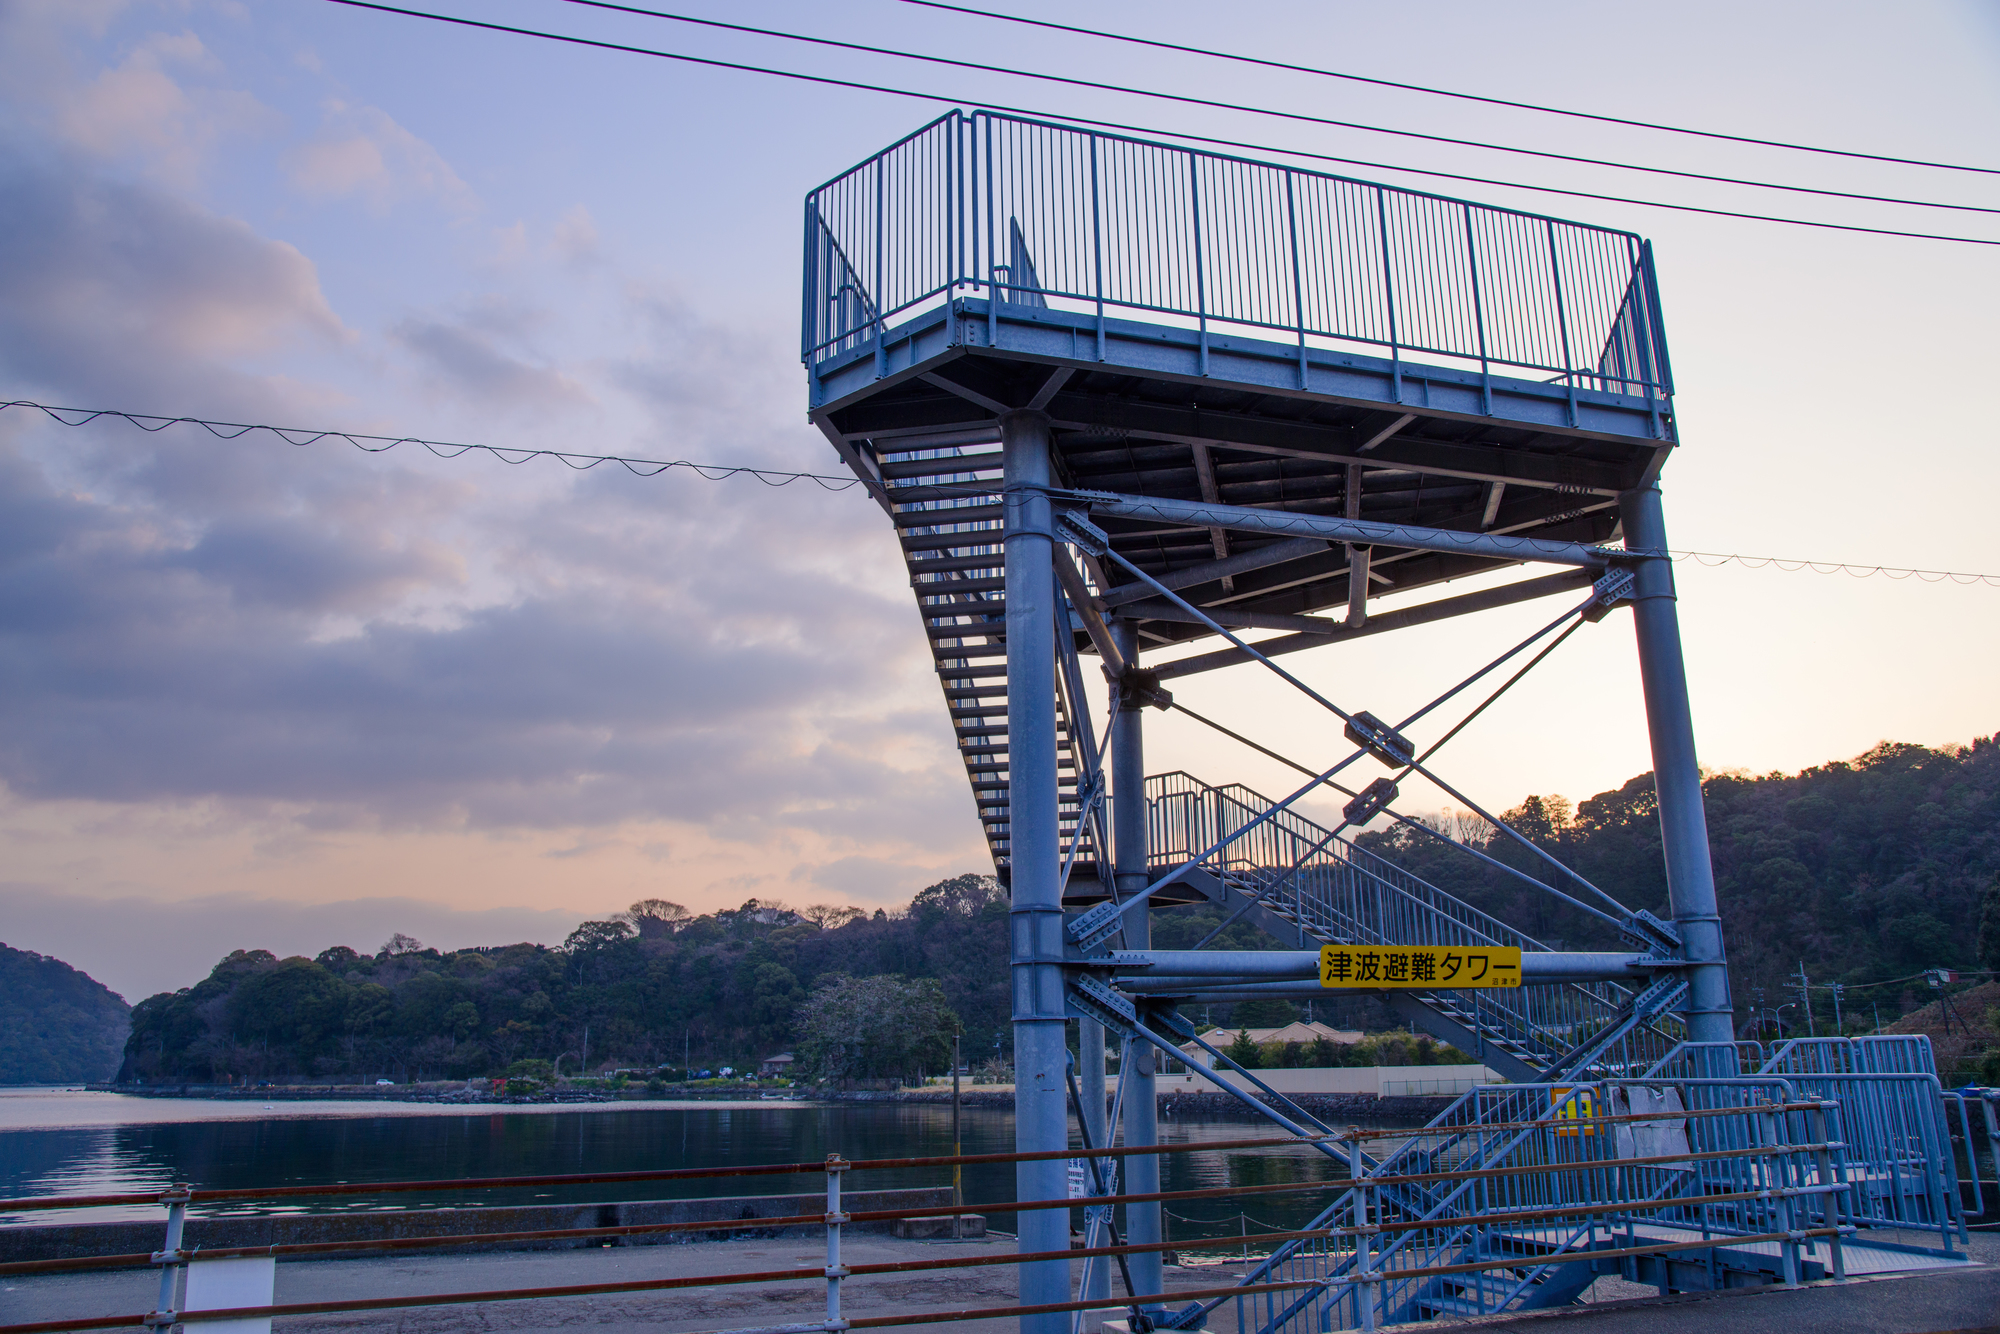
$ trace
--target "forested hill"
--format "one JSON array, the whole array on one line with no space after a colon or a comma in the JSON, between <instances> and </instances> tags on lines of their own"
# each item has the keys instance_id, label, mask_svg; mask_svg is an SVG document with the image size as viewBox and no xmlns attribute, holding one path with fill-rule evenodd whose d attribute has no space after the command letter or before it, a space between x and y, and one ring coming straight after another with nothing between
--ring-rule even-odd
<instances>
[{"instance_id":1,"label":"forested hill","mask_svg":"<svg viewBox=\"0 0 2000 1334\"><path fill-rule=\"evenodd\" d=\"M522 1059L636 1067L742 1065L790 1046L797 1009L814 989L838 976L936 978L963 1027L967 1058L1008 1053L1007 900L990 877L966 875L929 887L897 913L759 903L697 917L658 899L578 929L559 947L519 944L441 953L400 936L371 955L336 946L312 959L238 950L197 985L138 1005L121 1079L438 1078L498 1074ZM2000 736L1940 750L1886 743L1855 759L1789 775L1712 775L1704 787L1739 1017L1747 1021L1757 987L1777 1006L1788 974L1804 958L1814 981L1857 984L1846 1011L1850 1021L1878 1000L1885 1021L1930 994L1920 983L1861 988L1935 967L1976 967L1982 901L2000 865ZM1626 903L1667 915L1651 776L1572 805L1561 797L1533 797L1509 815L1551 855ZM1361 840L1442 887L1566 948L1620 947L1611 929L1440 840L1401 830ZM1190 948L1221 920L1205 907L1156 913L1156 946ZM1450 822L1449 835L1499 861L1547 875L1530 854L1480 825ZM1215 944L1242 948L1274 943L1241 921L1226 927ZM1343 1022L1366 1022L1376 1007L1348 1002ZM1995 894L1990 947L2000 956L2000 893ZM1214 1006L1210 1019L1229 1022L1228 1007Z\"/></svg>"},{"instance_id":2,"label":"forested hill","mask_svg":"<svg viewBox=\"0 0 2000 1334\"><path fill-rule=\"evenodd\" d=\"M400 936L370 956L346 947L281 960L262 950L233 952L195 987L150 998L137 1006L122 1079L445 1078L498 1074L517 1061L571 1057L567 1070L612 1063L628 1067L745 1065L789 1045L794 1014L814 986L833 974L940 978L948 1001L965 1026L970 1056L989 1049L1007 1021L1007 901L991 877L964 876L927 888L899 914L815 906L799 912L753 899L741 908L693 917L675 904L650 899L609 920L583 923L559 949L527 943L442 953Z\"/></svg>"},{"instance_id":3,"label":"forested hill","mask_svg":"<svg viewBox=\"0 0 2000 1334\"><path fill-rule=\"evenodd\" d=\"M127 1040L129 1007L124 1000L88 975L59 960L0 944L0 1084L41 1084L104 1080L118 1067L120 1052Z\"/></svg>"},{"instance_id":4,"label":"forested hill","mask_svg":"<svg viewBox=\"0 0 2000 1334\"><path fill-rule=\"evenodd\" d=\"M1885 1020L1931 992L1915 975L1932 968L2000 968L2000 735L1938 749L1884 742L1857 758L1788 775L1714 774L1703 782L1707 820L1738 1017L1745 1020L1760 988L1771 1007L1795 999L1796 970L1803 960L1812 984L1847 983L1846 1019L1878 1002ZM1669 917L1654 788L1650 773L1572 806L1561 797L1532 797L1503 818L1564 864L1626 904ZM1436 884L1539 937L1571 948L1618 948L1615 931L1519 880L1406 827L1359 840ZM1531 853L1482 825L1458 828L1449 832L1499 861L1544 877L1554 873ZM1991 892L1996 903L1982 962L1981 919ZM1815 992L1815 1010L1830 1020L1830 996Z\"/></svg>"}]
</instances>

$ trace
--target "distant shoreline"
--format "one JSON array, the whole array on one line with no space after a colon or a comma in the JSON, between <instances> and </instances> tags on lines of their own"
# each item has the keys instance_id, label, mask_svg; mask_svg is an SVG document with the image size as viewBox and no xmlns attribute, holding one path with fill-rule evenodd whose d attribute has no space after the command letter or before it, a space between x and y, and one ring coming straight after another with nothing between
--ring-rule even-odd
<instances>
[{"instance_id":1,"label":"distant shoreline","mask_svg":"<svg viewBox=\"0 0 2000 1334\"><path fill-rule=\"evenodd\" d=\"M529 1094L509 1094L467 1088L462 1082L384 1086L358 1085L275 1085L264 1087L192 1084L158 1085L90 1084L86 1090L152 1098L276 1103L309 1101L396 1102L480 1106L616 1103L620 1102L763 1101L776 1103L833 1102L951 1105L952 1093L935 1087L915 1090L851 1090L667 1087L656 1092L639 1087L618 1091L556 1088ZM1435 1115L1456 1100L1450 1096L1383 1096L1356 1094L1289 1094L1290 1101L1317 1116L1379 1118ZM1160 1091L1162 1111L1209 1115L1250 1113L1237 1098L1221 1092ZM961 1106L1011 1109L1015 1103L1012 1089L964 1088L960 1095Z\"/></svg>"}]
</instances>

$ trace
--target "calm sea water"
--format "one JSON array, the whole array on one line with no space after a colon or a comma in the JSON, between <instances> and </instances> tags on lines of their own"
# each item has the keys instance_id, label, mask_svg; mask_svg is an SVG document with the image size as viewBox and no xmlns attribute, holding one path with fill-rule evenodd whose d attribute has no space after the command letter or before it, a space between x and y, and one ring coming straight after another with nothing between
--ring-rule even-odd
<instances>
[{"instance_id":1,"label":"calm sea water","mask_svg":"<svg viewBox=\"0 0 2000 1334\"><path fill-rule=\"evenodd\" d=\"M817 1161L835 1152L851 1160L950 1154L953 1147L949 1105L774 1102L640 1102L490 1109L407 1103L252 1102L155 1099L65 1090L0 1088L0 1198L159 1189L176 1180L207 1188L483 1177ZM216 1213L577 1201L804 1192L823 1190L824 1178L815 1174L512 1191L442 1191L266 1205L214 1206ZM1340 1168L1310 1148L1277 1147L1170 1154L1163 1162L1163 1189L1337 1180ZM1302 1225L1330 1199L1325 1191L1170 1203L1170 1235L1188 1238ZM1163 1117L1163 1141L1196 1144L1276 1134L1274 1128L1250 1119ZM1002 1153L1014 1148L1011 1110L966 1106L961 1119L964 1153ZM1014 1169L1006 1164L968 1166L964 1182L968 1206L1014 1200ZM849 1190L949 1184L949 1168L875 1170L848 1177ZM144 1207L64 1211L65 1221L160 1218L160 1209ZM0 1214L0 1222L52 1222L58 1214Z\"/></svg>"}]
</instances>

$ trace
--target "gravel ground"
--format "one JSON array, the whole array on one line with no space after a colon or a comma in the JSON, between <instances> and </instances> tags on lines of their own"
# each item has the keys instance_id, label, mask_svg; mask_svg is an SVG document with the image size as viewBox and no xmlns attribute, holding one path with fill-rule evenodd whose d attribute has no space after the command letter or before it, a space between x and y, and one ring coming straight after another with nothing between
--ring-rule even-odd
<instances>
[{"instance_id":1,"label":"gravel ground","mask_svg":"<svg viewBox=\"0 0 2000 1334\"><path fill-rule=\"evenodd\" d=\"M1935 1334L1940 1331L2000 1330L2000 1234L1980 1233L1972 1252L1984 1262L1968 1270L1806 1287L1667 1298L1614 1278L1599 1279L1582 1307L1481 1321L1438 1321L1427 1328L1550 1327L1551 1334L1675 1334L1693 1327L1706 1334L1778 1331L1800 1334ZM285 1262L279 1265L277 1300L282 1303L439 1292L466 1292L820 1267L824 1250L808 1238L568 1251ZM278 1323L282 1334L530 1334L583 1327L606 1334L657 1334L754 1328L812 1320L824 1314L824 1280L813 1279L677 1291L474 1304L383 1312L286 1318ZM1008 1264L938 1272L853 1278L844 1287L844 1313L850 1317L1003 1306L1015 1301L1015 1270ZM0 1280L0 1306L8 1323L142 1312L150 1309L158 1280L150 1270ZM1004 1236L956 1243L853 1236L842 1247L849 1265L1012 1255L1015 1243ZM1167 1269L1169 1292L1229 1285L1243 1274L1241 1263ZM926 1323L971 1334L1014 1334L1013 1319ZM1217 1311L1210 1327L1217 1334L1238 1334L1232 1301Z\"/></svg>"}]
</instances>

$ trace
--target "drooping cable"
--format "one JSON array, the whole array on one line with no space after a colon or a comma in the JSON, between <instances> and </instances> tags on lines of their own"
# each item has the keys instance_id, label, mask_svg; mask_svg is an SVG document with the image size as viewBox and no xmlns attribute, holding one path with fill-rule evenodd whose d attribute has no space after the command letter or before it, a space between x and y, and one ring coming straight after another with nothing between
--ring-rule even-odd
<instances>
[{"instance_id":1,"label":"drooping cable","mask_svg":"<svg viewBox=\"0 0 2000 1334\"><path fill-rule=\"evenodd\" d=\"M1600 113L1589 112L1369 76L1016 15L1005 14L933 0L901 0L907 4L938 10L1261 67L1477 103L1692 137L1836 157L1965 173L2000 175L2000 168L1973 166L1705 130Z\"/></svg>"},{"instance_id":2,"label":"drooping cable","mask_svg":"<svg viewBox=\"0 0 2000 1334\"><path fill-rule=\"evenodd\" d=\"M173 425L199 426L221 439L234 439L252 432L268 432L299 448L326 439L345 440L366 452L381 453L402 444L418 445L445 459L470 451L482 451L515 465L537 458L554 458L581 472L602 463L615 463L644 478L681 468L712 482L747 475L775 487L808 480L828 491L844 491L863 484L855 477L673 460L665 461L617 455L433 441L411 436L380 436L323 428L300 428L228 422L198 417L54 406L27 399L0 400L0 413L11 408L33 409L66 426L83 426L101 418L121 420L153 433ZM2000 574L1896 567L1800 558L1670 550L1664 553L1679 561L1691 560L1710 568L1734 562L1753 569L1775 568L1784 572L1844 573L1857 579L1879 575L1898 581L1914 577L1921 582L2000 585ZM980 486L951 494L998 494L998 486ZM899 488L891 495L900 500L907 491L942 492L947 488Z\"/></svg>"},{"instance_id":3,"label":"drooping cable","mask_svg":"<svg viewBox=\"0 0 2000 1334\"><path fill-rule=\"evenodd\" d=\"M1654 166L1396 128L1141 87L955 58L700 17L604 0L565 0L577 6L831 48L1036 81L1314 125L1556 161L1693 180L1833 198L1982 214L2000 214L2000 208L1834 190Z\"/></svg>"},{"instance_id":4,"label":"drooping cable","mask_svg":"<svg viewBox=\"0 0 2000 1334\"><path fill-rule=\"evenodd\" d=\"M66 426L82 426L101 418L119 419L152 433L174 425L198 425L220 439L235 439L253 432L267 432L300 449L323 440L343 440L366 452L381 453L406 444L421 447L440 458L453 458L477 450L516 466L537 458L553 458L580 472L605 463L617 463L638 476L649 477L674 469L687 469L712 482L736 476L749 476L774 487L808 480L828 491L840 491L861 485L860 478L677 460L656 460L555 449L525 448L429 440L410 436L391 437L330 429L312 429L226 422L187 416L166 416L113 410L58 407L25 400L0 401L0 411L12 408L33 408Z\"/></svg>"},{"instance_id":5,"label":"drooping cable","mask_svg":"<svg viewBox=\"0 0 2000 1334\"><path fill-rule=\"evenodd\" d=\"M1814 229L2000 247L2000 240L1831 222L1652 200L1415 167L1141 125L987 102L984 107L1007 114L1063 121L1070 124L1127 133L1151 135L1195 143L1448 180L1708 216L1800 226ZM327 0L333 4L427 20L467 28L536 38L575 46L648 56L684 63L953 106L963 106L966 99L956 96L761 66L419 10L367 0Z\"/></svg>"}]
</instances>

